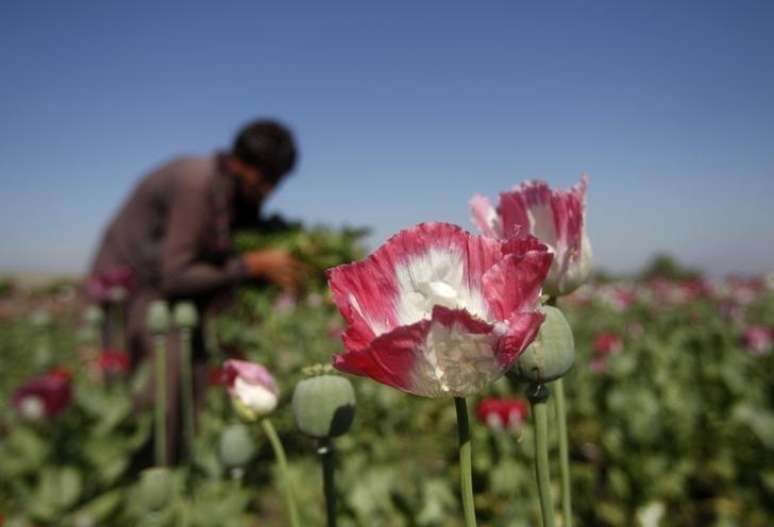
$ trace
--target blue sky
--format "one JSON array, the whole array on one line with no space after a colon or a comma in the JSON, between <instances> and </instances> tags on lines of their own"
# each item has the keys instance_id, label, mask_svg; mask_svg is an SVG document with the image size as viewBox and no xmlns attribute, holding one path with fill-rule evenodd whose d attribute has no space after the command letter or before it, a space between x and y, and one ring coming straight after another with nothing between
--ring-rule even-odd
<instances>
[{"instance_id":1,"label":"blue sky","mask_svg":"<svg viewBox=\"0 0 774 527\"><path fill-rule=\"evenodd\" d=\"M396 230L426 220L451 221L472 229L466 204L474 191L492 196L524 179L540 178L561 186L573 184L584 170L591 176L587 219L597 265L617 271L636 269L654 251L664 250L714 273L755 272L774 267L774 4L770 2L556 2L548 6L516 2L304 3L223 2L2 2L0 13L0 270L79 271L85 267L103 226L140 175L152 167L181 153L206 154L229 143L238 125L255 116L276 116L294 127L303 155L298 170L269 203L269 208L313 222L372 226L374 245Z\"/></svg>"}]
</instances>

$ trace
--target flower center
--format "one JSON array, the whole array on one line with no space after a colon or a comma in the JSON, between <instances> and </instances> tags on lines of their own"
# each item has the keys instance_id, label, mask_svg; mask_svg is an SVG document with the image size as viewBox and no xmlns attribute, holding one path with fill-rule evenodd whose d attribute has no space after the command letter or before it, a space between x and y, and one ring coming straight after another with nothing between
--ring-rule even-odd
<instances>
[{"instance_id":1,"label":"flower center","mask_svg":"<svg viewBox=\"0 0 774 527\"><path fill-rule=\"evenodd\" d=\"M27 396L20 402L20 413L25 418L32 421L36 421L42 418L45 413L45 406L40 397L34 396Z\"/></svg>"},{"instance_id":2,"label":"flower center","mask_svg":"<svg viewBox=\"0 0 774 527\"><path fill-rule=\"evenodd\" d=\"M418 288L425 296L426 301L432 310L432 306L439 305L445 307L454 309L459 307L458 302L458 295L456 290L449 284L441 280L434 281L418 284Z\"/></svg>"}]
</instances>

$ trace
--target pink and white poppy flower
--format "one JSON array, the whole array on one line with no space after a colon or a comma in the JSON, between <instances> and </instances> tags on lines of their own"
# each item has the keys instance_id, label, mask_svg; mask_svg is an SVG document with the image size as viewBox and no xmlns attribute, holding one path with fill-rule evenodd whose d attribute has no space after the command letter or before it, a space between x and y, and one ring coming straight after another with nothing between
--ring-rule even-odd
<instances>
[{"instance_id":1,"label":"pink and white poppy flower","mask_svg":"<svg viewBox=\"0 0 774 527\"><path fill-rule=\"evenodd\" d=\"M743 340L747 350L754 355L763 355L769 353L774 347L774 329L770 329L762 326L750 326L745 329L743 336Z\"/></svg>"},{"instance_id":2,"label":"pink and white poppy flower","mask_svg":"<svg viewBox=\"0 0 774 527\"><path fill-rule=\"evenodd\" d=\"M277 406L279 395L279 389L273 377L266 368L259 364L251 362L233 359L224 362L224 373L227 388L234 406L240 416L249 421L253 421L272 412Z\"/></svg>"},{"instance_id":3,"label":"pink and white poppy flower","mask_svg":"<svg viewBox=\"0 0 774 527\"><path fill-rule=\"evenodd\" d=\"M470 234L455 225L434 222L421 224L396 234L365 260L328 269L328 278L335 302L347 324L342 337L347 351L334 358L334 366L344 372L369 377L379 382L416 395L431 397L462 397L475 393L504 374L535 337L544 318L538 310L541 287L551 265L551 256L546 247L533 237L504 241Z\"/></svg>"},{"instance_id":4,"label":"pink and white poppy flower","mask_svg":"<svg viewBox=\"0 0 774 527\"><path fill-rule=\"evenodd\" d=\"M505 239L532 234L548 246L555 257L545 287L547 293L553 296L567 295L585 282L590 273L592 252L585 226L586 192L589 178L584 174L580 182L568 190L551 189L547 183L540 181L527 181L510 191L501 193L497 208L493 207L487 198L476 194L471 201L472 220L485 236Z\"/></svg>"}]
</instances>

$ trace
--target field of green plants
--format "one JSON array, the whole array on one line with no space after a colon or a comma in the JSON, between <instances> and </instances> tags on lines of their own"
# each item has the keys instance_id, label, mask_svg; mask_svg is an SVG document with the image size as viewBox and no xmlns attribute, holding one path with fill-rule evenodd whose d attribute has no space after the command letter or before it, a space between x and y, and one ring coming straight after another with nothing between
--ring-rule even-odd
<instances>
[{"instance_id":1,"label":"field of green plants","mask_svg":"<svg viewBox=\"0 0 774 527\"><path fill-rule=\"evenodd\" d=\"M295 224L263 238L246 235L237 240L242 250L267 245L286 247L320 272L297 299L260 284L237 291L233 303L205 328L210 380L198 419L193 461L175 467L170 479L154 480L153 473L144 471L152 446L152 414L134 411L131 401L147 370L130 371L107 360L82 320L86 307L74 284L63 283L44 288L28 288L7 279L0 287L0 522L4 527L57 526L287 526L274 454L261 427L242 424L230 406L219 369L227 356L240 357L265 364L280 384L281 400L271 418L284 444L302 526L325 525L322 477L315 443L296 431L290 405L294 387L312 365L327 365L341 349L343 322L328 294L322 269L363 256L362 230L307 229ZM559 301L573 329L577 353L575 365L565 379L575 524L581 526L669 526L766 527L774 525L774 333L774 285L762 278L709 281L660 260L637 279L615 280L601 278ZM450 400L415 397L360 377L351 377L358 403L352 430L336 440L338 518L340 526L461 526L455 409ZM480 525L527 526L540 524L533 463L533 430L528 417L505 428L485 419L472 422L473 484ZM46 375L66 380L70 390L61 410L51 417L14 404L13 393L29 379ZM489 397L523 398L525 388L504 377L468 403L474 415L478 403ZM555 500L559 495L558 464L551 465ZM553 453L557 435L550 414L549 436Z\"/></svg>"}]
</instances>

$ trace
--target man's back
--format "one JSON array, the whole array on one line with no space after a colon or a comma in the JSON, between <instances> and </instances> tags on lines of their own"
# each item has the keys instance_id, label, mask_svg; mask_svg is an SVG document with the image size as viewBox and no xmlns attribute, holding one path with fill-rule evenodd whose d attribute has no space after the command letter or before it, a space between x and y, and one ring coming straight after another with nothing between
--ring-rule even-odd
<instances>
[{"instance_id":1,"label":"man's back","mask_svg":"<svg viewBox=\"0 0 774 527\"><path fill-rule=\"evenodd\" d=\"M183 157L175 159L152 171L139 182L114 217L105 231L91 270L92 277L116 267L129 267L140 285L155 288L161 287L163 267L162 257L163 249L169 235L170 214L183 198L191 197L179 211L182 221L190 217L190 228L194 228L210 216L211 195L214 191L217 170L215 157Z\"/></svg>"}]
</instances>

